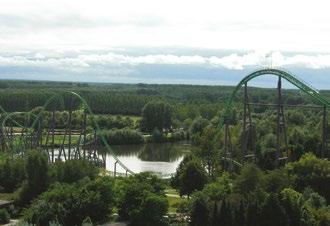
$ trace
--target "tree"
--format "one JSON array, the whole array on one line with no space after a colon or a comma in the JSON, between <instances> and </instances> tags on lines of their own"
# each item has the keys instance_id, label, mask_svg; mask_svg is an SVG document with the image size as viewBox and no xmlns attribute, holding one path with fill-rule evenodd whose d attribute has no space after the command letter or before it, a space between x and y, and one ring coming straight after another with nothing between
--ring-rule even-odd
<instances>
[{"instance_id":1,"label":"tree","mask_svg":"<svg viewBox=\"0 0 330 226\"><path fill-rule=\"evenodd\" d=\"M216 201L220 201L224 199L230 194L232 193L232 181L229 174L229 173L224 172L221 177L217 178L217 179L215 182L207 184L202 191L209 196L211 200Z\"/></svg>"},{"instance_id":2,"label":"tree","mask_svg":"<svg viewBox=\"0 0 330 226\"><path fill-rule=\"evenodd\" d=\"M291 226L298 226L300 225L301 205L301 201L302 194L290 188L287 188L280 192L280 200L281 204L284 208L289 220L288 224Z\"/></svg>"},{"instance_id":3,"label":"tree","mask_svg":"<svg viewBox=\"0 0 330 226\"><path fill-rule=\"evenodd\" d=\"M271 193L266 199L266 200L263 206L262 206L259 219L260 219L259 225L276 226L280 226L278 225L284 226L288 225L288 218L283 207L283 206L280 205L277 194L273 193Z\"/></svg>"},{"instance_id":4,"label":"tree","mask_svg":"<svg viewBox=\"0 0 330 226\"><path fill-rule=\"evenodd\" d=\"M49 225L49 222L54 221L52 222L59 221L63 226L80 225L86 218L90 218L92 222L96 223L103 222L109 218L107 217L111 214L114 203L114 191L113 180L108 177L100 177L93 181L87 179L75 184L56 184L33 201L30 207L24 211L23 215L25 220L38 226Z\"/></svg>"},{"instance_id":5,"label":"tree","mask_svg":"<svg viewBox=\"0 0 330 226\"><path fill-rule=\"evenodd\" d=\"M0 224L5 224L9 223L10 219L10 216L6 209L0 209Z\"/></svg>"},{"instance_id":6,"label":"tree","mask_svg":"<svg viewBox=\"0 0 330 226\"><path fill-rule=\"evenodd\" d=\"M308 186L325 198L329 203L330 199L330 194L328 189L330 186L330 161L316 158L313 154L308 153L303 155L298 162L293 162L286 165L286 169L288 173L294 180L295 189L301 192Z\"/></svg>"},{"instance_id":7,"label":"tree","mask_svg":"<svg viewBox=\"0 0 330 226\"><path fill-rule=\"evenodd\" d=\"M231 226L232 222L232 218L233 218L232 214L232 210L231 207L226 200L227 199L223 199L222 204L220 209L220 213L219 211L217 219L218 224L216 225L223 226Z\"/></svg>"},{"instance_id":8,"label":"tree","mask_svg":"<svg viewBox=\"0 0 330 226\"><path fill-rule=\"evenodd\" d=\"M193 226L201 226L201 225L205 226L209 226L210 222L209 216L210 212L208 204L209 199L208 198L204 193L200 192L197 192L193 195L192 202L190 213L191 220L190 225Z\"/></svg>"},{"instance_id":9,"label":"tree","mask_svg":"<svg viewBox=\"0 0 330 226\"><path fill-rule=\"evenodd\" d=\"M47 157L45 153L40 151L33 150L28 152L26 163L26 168L27 180L23 185L19 195L19 203L23 206L30 203L30 201L46 190L47 190L48 186L48 162Z\"/></svg>"},{"instance_id":10,"label":"tree","mask_svg":"<svg viewBox=\"0 0 330 226\"><path fill-rule=\"evenodd\" d=\"M312 212L311 212L310 208L309 208L306 206L302 208L301 216L299 225L302 226L316 226L318 225L314 217Z\"/></svg>"},{"instance_id":11,"label":"tree","mask_svg":"<svg viewBox=\"0 0 330 226\"><path fill-rule=\"evenodd\" d=\"M51 177L55 180L62 183L73 183L78 181L86 177L87 177L91 179L95 179L97 176L99 172L99 168L92 162L87 160L79 159L80 160L74 159L70 159L72 160L66 160L65 162L59 161L52 165L51 170Z\"/></svg>"},{"instance_id":12,"label":"tree","mask_svg":"<svg viewBox=\"0 0 330 226\"><path fill-rule=\"evenodd\" d=\"M217 178L215 182L207 184L204 188L203 191L204 195L205 194L209 197L210 201L209 203L213 202L213 215L211 219L212 226L213 225L218 225L218 221L223 221L222 216L220 216L218 208L218 204L223 200L225 200L228 195L232 193L232 181L229 176L229 174L225 172L226 173L223 173L221 177Z\"/></svg>"},{"instance_id":13,"label":"tree","mask_svg":"<svg viewBox=\"0 0 330 226\"><path fill-rule=\"evenodd\" d=\"M240 174L235 181L234 188L236 192L244 195L247 195L255 193L257 191L261 190L262 187L264 182L264 177L263 173L258 167L253 164L246 164L242 169Z\"/></svg>"},{"instance_id":14,"label":"tree","mask_svg":"<svg viewBox=\"0 0 330 226\"><path fill-rule=\"evenodd\" d=\"M180 166L179 166L177 170L176 175L172 180L174 185L175 183L175 187L179 189L180 195L188 195L188 197L196 190L202 190L204 186L207 182L207 176L205 170L200 163L196 160L192 160L186 162Z\"/></svg>"},{"instance_id":15,"label":"tree","mask_svg":"<svg viewBox=\"0 0 330 226\"><path fill-rule=\"evenodd\" d=\"M164 141L164 138L163 133L161 133L157 127L155 127L152 132L152 141L156 143L159 143Z\"/></svg>"},{"instance_id":16,"label":"tree","mask_svg":"<svg viewBox=\"0 0 330 226\"><path fill-rule=\"evenodd\" d=\"M206 126L210 123L209 122L208 120L203 118L199 116L200 117L195 118L191 125L190 132L194 135L201 135L201 134Z\"/></svg>"},{"instance_id":17,"label":"tree","mask_svg":"<svg viewBox=\"0 0 330 226\"><path fill-rule=\"evenodd\" d=\"M134 175L128 178L124 178L116 183L116 190L118 194L118 202L117 206L120 219L129 220L136 225L160 225L163 223L162 216L167 212L168 206L167 200L165 196L164 191L165 187L164 182L155 176L148 173L142 173ZM157 223L153 222L157 221Z\"/></svg>"},{"instance_id":18,"label":"tree","mask_svg":"<svg viewBox=\"0 0 330 226\"><path fill-rule=\"evenodd\" d=\"M201 148L196 151L196 155L201 159L207 170L210 177L213 179L215 178L216 171L219 165L219 161L220 157L219 156L219 152L216 147L216 142L215 137L216 139L217 130L213 128L206 127L203 131L200 137L199 142L199 147Z\"/></svg>"},{"instance_id":19,"label":"tree","mask_svg":"<svg viewBox=\"0 0 330 226\"><path fill-rule=\"evenodd\" d=\"M142 111L141 130L147 132L151 132L156 128L157 128L162 131L164 130L168 131L171 127L172 126L173 108L167 103L163 101L151 101L153 102L149 102L143 107Z\"/></svg>"},{"instance_id":20,"label":"tree","mask_svg":"<svg viewBox=\"0 0 330 226\"><path fill-rule=\"evenodd\" d=\"M20 157L12 159L13 158L7 158L2 162L0 162L0 193L2 188L4 192L12 192L19 187L24 180L26 175L25 174L25 170L24 159Z\"/></svg>"},{"instance_id":21,"label":"tree","mask_svg":"<svg viewBox=\"0 0 330 226\"><path fill-rule=\"evenodd\" d=\"M309 187L304 190L304 191L301 198L305 205L307 205L315 209L320 208L326 207L327 205L327 203L324 197L320 196L319 194L315 192L310 188Z\"/></svg>"},{"instance_id":22,"label":"tree","mask_svg":"<svg viewBox=\"0 0 330 226\"><path fill-rule=\"evenodd\" d=\"M235 212L234 225L237 225L242 226L246 225L246 209L245 204L241 199L240 203L239 208L237 208Z\"/></svg>"},{"instance_id":23,"label":"tree","mask_svg":"<svg viewBox=\"0 0 330 226\"><path fill-rule=\"evenodd\" d=\"M258 220L259 206L257 202L255 201L252 202L250 201L247 206L246 213L246 225L249 226L254 226L258 225Z\"/></svg>"},{"instance_id":24,"label":"tree","mask_svg":"<svg viewBox=\"0 0 330 226\"><path fill-rule=\"evenodd\" d=\"M290 181L286 171L282 169L278 169L270 171L264 175L264 187L265 191L270 192L276 193L280 192L285 188L286 188L290 186Z\"/></svg>"},{"instance_id":25,"label":"tree","mask_svg":"<svg viewBox=\"0 0 330 226\"><path fill-rule=\"evenodd\" d=\"M148 194L139 207L131 212L131 225L134 226L149 226L160 225L158 226L166 225L165 219L162 217L167 213L168 207L168 202L166 198L166 197L154 194Z\"/></svg>"}]
</instances>

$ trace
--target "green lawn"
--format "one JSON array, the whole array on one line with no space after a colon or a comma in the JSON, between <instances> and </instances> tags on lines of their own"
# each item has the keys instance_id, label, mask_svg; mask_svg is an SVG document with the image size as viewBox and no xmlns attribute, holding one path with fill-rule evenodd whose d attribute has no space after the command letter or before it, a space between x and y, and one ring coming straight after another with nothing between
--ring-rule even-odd
<instances>
[{"instance_id":1,"label":"green lawn","mask_svg":"<svg viewBox=\"0 0 330 226\"><path fill-rule=\"evenodd\" d=\"M165 189L165 193L167 197L169 204L169 212L171 213L175 213L177 209L178 204L182 202L182 201L186 199L184 197L180 197L178 192L174 189L170 188L166 188L168 189Z\"/></svg>"},{"instance_id":2,"label":"green lawn","mask_svg":"<svg viewBox=\"0 0 330 226\"><path fill-rule=\"evenodd\" d=\"M63 139L64 139L64 135L58 135L58 134L54 136L54 144L58 146L62 145ZM78 143L79 135L71 135L71 143L74 145ZM52 142L52 136L50 135L48 139L48 144L51 144ZM65 145L69 143L68 142L69 138L67 134L65 141ZM46 136L43 137L43 142L41 143L45 144L46 140Z\"/></svg>"},{"instance_id":3,"label":"green lawn","mask_svg":"<svg viewBox=\"0 0 330 226\"><path fill-rule=\"evenodd\" d=\"M167 210L171 213L175 213L177 209L178 204L182 202L184 199L185 198L177 197L167 196L167 197L169 204L169 210Z\"/></svg>"}]
</instances>

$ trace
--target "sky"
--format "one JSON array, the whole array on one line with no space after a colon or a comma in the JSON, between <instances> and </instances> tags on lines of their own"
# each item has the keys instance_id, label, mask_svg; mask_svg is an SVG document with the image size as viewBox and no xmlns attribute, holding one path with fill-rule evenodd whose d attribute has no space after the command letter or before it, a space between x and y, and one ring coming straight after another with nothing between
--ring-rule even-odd
<instances>
[{"instance_id":1,"label":"sky","mask_svg":"<svg viewBox=\"0 0 330 226\"><path fill-rule=\"evenodd\" d=\"M178 1L142 0L136 1L130 0L97 0L91 1L77 0L0 0L0 79L24 79L91 82L148 83L170 83L228 85L235 85L248 73L259 68L268 67L285 68L319 89L330 89L330 17L328 1L282 0L216 0L182 0ZM256 86L275 86L274 79L267 76L252 82Z\"/></svg>"}]
</instances>

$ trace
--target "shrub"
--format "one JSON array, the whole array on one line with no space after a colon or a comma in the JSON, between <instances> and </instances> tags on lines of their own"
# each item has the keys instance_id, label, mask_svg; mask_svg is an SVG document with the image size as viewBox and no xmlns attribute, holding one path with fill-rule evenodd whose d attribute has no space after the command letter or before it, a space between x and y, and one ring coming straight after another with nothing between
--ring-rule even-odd
<instances>
[{"instance_id":1,"label":"shrub","mask_svg":"<svg viewBox=\"0 0 330 226\"><path fill-rule=\"evenodd\" d=\"M99 135L99 137L103 136L109 144L113 145L130 144L140 144L144 143L144 139L141 133L138 132L134 130L128 129L115 129L117 130L106 131L102 131Z\"/></svg>"},{"instance_id":2,"label":"shrub","mask_svg":"<svg viewBox=\"0 0 330 226\"><path fill-rule=\"evenodd\" d=\"M10 159L12 158L7 158L2 162L0 164L0 187L4 188L3 189L3 192L8 192L6 193L12 192L18 188L21 184L25 178L25 175L24 162L22 158L18 158Z\"/></svg>"},{"instance_id":3,"label":"shrub","mask_svg":"<svg viewBox=\"0 0 330 226\"><path fill-rule=\"evenodd\" d=\"M26 221L37 225L49 225L49 222L53 221L57 221L66 226L77 225L81 225L86 218L90 218L91 221L95 223L100 222L104 222L111 213L114 202L113 183L112 179L105 177L95 179L94 181L84 180L76 184L56 184L49 190L41 195L39 198L32 202L30 208L25 210L23 214Z\"/></svg>"},{"instance_id":4,"label":"shrub","mask_svg":"<svg viewBox=\"0 0 330 226\"><path fill-rule=\"evenodd\" d=\"M163 181L156 177L148 173L141 173L124 179L115 185L117 186L119 196L118 199L118 212L121 219L126 220L130 220L133 225L139 225L143 226L152 225L161 225L165 224L162 217L167 211L168 207L168 203L166 198L164 194L164 190L165 186Z\"/></svg>"},{"instance_id":5,"label":"shrub","mask_svg":"<svg viewBox=\"0 0 330 226\"><path fill-rule=\"evenodd\" d=\"M184 140L186 137L185 133L183 132L185 131L176 131L175 133L174 131L168 139L168 141L173 142Z\"/></svg>"},{"instance_id":6,"label":"shrub","mask_svg":"<svg viewBox=\"0 0 330 226\"><path fill-rule=\"evenodd\" d=\"M134 122L130 117L126 117L124 118L120 116L113 117L113 116L106 115L102 115L96 117L97 122L101 129L115 129L113 128L121 129L129 127L133 127L134 123ZM92 124L92 122L89 123Z\"/></svg>"},{"instance_id":7,"label":"shrub","mask_svg":"<svg viewBox=\"0 0 330 226\"><path fill-rule=\"evenodd\" d=\"M25 168L26 168L27 179L21 188L19 192L19 200L20 205L24 206L30 203L32 199L33 199L43 192L48 189L48 160L46 154L40 151L36 151L32 150L34 151L29 151L27 156Z\"/></svg>"},{"instance_id":8,"label":"shrub","mask_svg":"<svg viewBox=\"0 0 330 226\"><path fill-rule=\"evenodd\" d=\"M68 160L64 162L57 162L53 165L52 170L52 178L57 181L60 182L69 183L73 183L78 181L86 177L87 177L91 179L95 179L98 175L99 171L98 167L92 162L85 160Z\"/></svg>"},{"instance_id":9,"label":"shrub","mask_svg":"<svg viewBox=\"0 0 330 226\"><path fill-rule=\"evenodd\" d=\"M133 226L152 226L156 225L158 226L165 225L167 224L164 218L164 216L167 212L168 206L168 202L166 198L166 197L154 194L148 194L138 208L130 212L131 224Z\"/></svg>"},{"instance_id":10,"label":"shrub","mask_svg":"<svg viewBox=\"0 0 330 226\"><path fill-rule=\"evenodd\" d=\"M8 212L4 209L0 209L0 224L5 224L9 223L10 217Z\"/></svg>"}]
</instances>

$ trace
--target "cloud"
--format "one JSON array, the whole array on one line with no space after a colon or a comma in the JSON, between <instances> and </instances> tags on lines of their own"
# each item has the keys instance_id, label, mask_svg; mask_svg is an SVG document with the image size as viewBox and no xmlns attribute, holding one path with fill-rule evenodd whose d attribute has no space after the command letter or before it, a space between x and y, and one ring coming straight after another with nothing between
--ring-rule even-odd
<instances>
[{"instance_id":1,"label":"cloud","mask_svg":"<svg viewBox=\"0 0 330 226\"><path fill-rule=\"evenodd\" d=\"M323 0L307 1L293 0L289 1L281 0L276 1L242 0L223 1L209 0L201 0L191 1L187 0L177 1L173 0L163 1L142 0L138 1L123 0L117 1L99 0L95 1L75 0L68 1L64 0L51 1L37 0L10 0L0 0L0 48L4 50L13 49L38 49L42 48L55 49L62 48L91 49L95 50L101 47L149 46L154 47L179 46L219 49L250 50L272 50L289 51L330 52L330 27L329 23L330 15L327 11L330 4ZM300 10L296 10L298 4Z\"/></svg>"},{"instance_id":2,"label":"cloud","mask_svg":"<svg viewBox=\"0 0 330 226\"><path fill-rule=\"evenodd\" d=\"M267 67L271 66L278 67L290 67L294 66L302 68L319 69L330 68L330 54L315 54L317 55L304 54L286 55L280 52L269 53L265 52L233 53L222 56L185 55L163 54L150 54L139 56L132 54L122 54L111 52L103 54L78 52L71 53L72 56L66 56L67 52L57 53L47 52L43 53L37 52L26 55L0 56L0 66L21 67L46 67L79 72L91 68L112 66L113 67L136 67L142 65L181 65L222 68L233 70L242 70L251 67Z\"/></svg>"},{"instance_id":3,"label":"cloud","mask_svg":"<svg viewBox=\"0 0 330 226\"><path fill-rule=\"evenodd\" d=\"M271 53L258 51L245 53L229 53L222 56L188 55L164 54L152 54L138 55L134 52L126 53L120 53L114 52L102 53L75 51L77 52L51 52L28 52L17 55L4 54L0 55L0 67L15 68L31 68L49 70L65 71L75 73L84 73L88 72L102 74L106 74L110 71L114 71L118 72L118 77L122 71L126 75L131 72L138 71L140 66L147 65L153 68L153 65L163 65L164 68L174 65L179 66L207 68L217 68L238 71L253 68L267 67L271 66L276 67L296 67L302 69L310 69L317 70L330 68L330 54L286 54L279 52L273 52Z\"/></svg>"}]
</instances>

